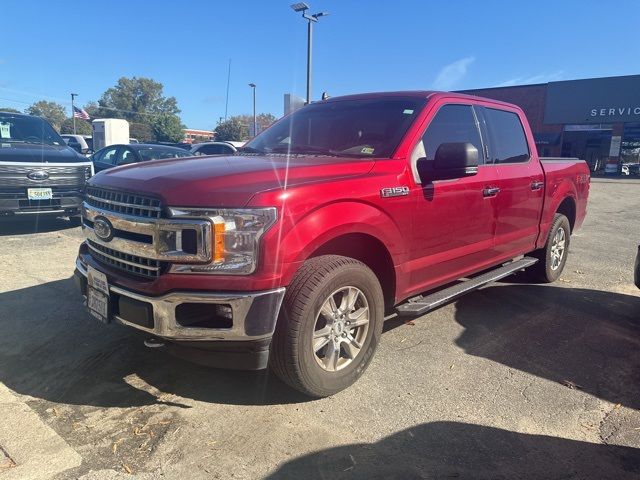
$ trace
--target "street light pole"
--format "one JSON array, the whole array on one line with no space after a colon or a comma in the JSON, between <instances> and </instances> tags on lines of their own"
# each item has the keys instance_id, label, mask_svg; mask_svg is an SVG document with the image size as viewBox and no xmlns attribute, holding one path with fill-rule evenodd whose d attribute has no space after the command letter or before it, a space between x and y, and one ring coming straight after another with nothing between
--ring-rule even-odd
<instances>
[{"instance_id":1,"label":"street light pole","mask_svg":"<svg viewBox=\"0 0 640 480\"><path fill-rule=\"evenodd\" d=\"M328 15L328 12L321 12L314 14L307 14L306 11L310 8L309 5L303 2L299 2L290 6L295 12L302 12L302 17L308 21L307 36L307 64L306 99L306 104L311 103L311 99L312 93L311 94L312 80L312 46L313 24L318 21L320 17Z\"/></svg>"},{"instance_id":2,"label":"street light pole","mask_svg":"<svg viewBox=\"0 0 640 480\"><path fill-rule=\"evenodd\" d=\"M79 95L75 93L71 93L72 114L73 127L73 131L74 135L76 134L75 107L74 104L74 100L76 96L78 96Z\"/></svg>"},{"instance_id":3,"label":"street light pole","mask_svg":"<svg viewBox=\"0 0 640 480\"><path fill-rule=\"evenodd\" d=\"M253 89L253 129L254 137L258 134L257 130L257 126L256 105L256 84L250 82L249 86Z\"/></svg>"}]
</instances>

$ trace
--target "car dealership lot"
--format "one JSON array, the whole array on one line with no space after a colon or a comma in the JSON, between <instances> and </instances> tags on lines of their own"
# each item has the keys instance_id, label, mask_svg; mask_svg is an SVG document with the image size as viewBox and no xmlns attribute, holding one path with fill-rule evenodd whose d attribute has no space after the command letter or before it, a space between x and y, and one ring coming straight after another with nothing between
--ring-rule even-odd
<instances>
[{"instance_id":1,"label":"car dealership lot","mask_svg":"<svg viewBox=\"0 0 640 480\"><path fill-rule=\"evenodd\" d=\"M560 281L546 286L527 284L517 276L474 293L409 323L390 318L380 347L367 373L352 387L330 398L309 401L263 372L234 372L203 368L142 346L145 336L119 326L102 326L86 313L71 278L81 231L64 220L4 220L0 225L0 462L0 478L19 478L40 470L45 478L124 478L130 473L153 478L263 478L637 478L640 471L640 294L633 284L633 262L640 236L640 180L594 180L586 224L573 238L568 265Z\"/></svg>"}]
</instances>

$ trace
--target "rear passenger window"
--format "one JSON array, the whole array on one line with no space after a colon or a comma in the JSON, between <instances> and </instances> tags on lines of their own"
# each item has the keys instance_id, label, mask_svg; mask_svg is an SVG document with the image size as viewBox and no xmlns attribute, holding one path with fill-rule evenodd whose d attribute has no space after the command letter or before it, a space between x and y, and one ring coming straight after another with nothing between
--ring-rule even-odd
<instances>
[{"instance_id":1,"label":"rear passenger window","mask_svg":"<svg viewBox=\"0 0 640 480\"><path fill-rule=\"evenodd\" d=\"M422 138L424 150L424 155L429 161L434 160L435 154L439 146L444 143L470 143L474 145L479 153L479 162L482 163L483 153L482 143L476 119L471 106L465 105L444 105L437 113L429 125Z\"/></svg>"},{"instance_id":2,"label":"rear passenger window","mask_svg":"<svg viewBox=\"0 0 640 480\"><path fill-rule=\"evenodd\" d=\"M517 114L511 112L489 108L485 108L484 112L491 141L491 146L489 154L492 162L499 163L509 163L526 162L530 159L530 154L523 127Z\"/></svg>"}]
</instances>

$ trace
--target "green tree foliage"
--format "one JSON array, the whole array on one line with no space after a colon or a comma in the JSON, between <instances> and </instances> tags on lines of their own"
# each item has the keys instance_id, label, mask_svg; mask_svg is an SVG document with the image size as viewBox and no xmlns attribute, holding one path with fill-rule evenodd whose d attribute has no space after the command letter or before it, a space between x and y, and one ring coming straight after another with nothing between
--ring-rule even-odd
<instances>
[{"instance_id":1,"label":"green tree foliage","mask_svg":"<svg viewBox=\"0 0 640 480\"><path fill-rule=\"evenodd\" d=\"M215 129L216 134L214 138L218 141L241 141L246 139L249 134L248 124L242 121L240 117L230 117L229 119L220 123Z\"/></svg>"},{"instance_id":2,"label":"green tree foliage","mask_svg":"<svg viewBox=\"0 0 640 480\"><path fill-rule=\"evenodd\" d=\"M27 108L26 113L33 115L42 117L46 119L59 131L64 121L67 117L64 107L57 103L44 100L40 100Z\"/></svg>"},{"instance_id":3,"label":"green tree foliage","mask_svg":"<svg viewBox=\"0 0 640 480\"><path fill-rule=\"evenodd\" d=\"M259 132L265 129L275 122L277 119L273 114L269 113L261 113L256 115L256 120L259 127ZM244 114L231 117L237 119L248 127L253 123L253 114Z\"/></svg>"},{"instance_id":4,"label":"green tree foliage","mask_svg":"<svg viewBox=\"0 0 640 480\"><path fill-rule=\"evenodd\" d=\"M18 110L10 107L4 107L0 106L0 110L1 112L16 113L23 113Z\"/></svg>"},{"instance_id":5,"label":"green tree foliage","mask_svg":"<svg viewBox=\"0 0 640 480\"><path fill-rule=\"evenodd\" d=\"M142 77L134 77L130 78L122 77L115 86L105 91L98 102L99 110L98 114L102 117L123 118L129 120L150 123L153 115L170 114L176 115L180 113L175 97L165 97L162 84L151 79Z\"/></svg>"},{"instance_id":6,"label":"green tree foliage","mask_svg":"<svg viewBox=\"0 0 640 480\"><path fill-rule=\"evenodd\" d=\"M130 122L130 137L136 139L142 143L153 141L155 141L155 137L151 126L146 123Z\"/></svg>"},{"instance_id":7,"label":"green tree foliage","mask_svg":"<svg viewBox=\"0 0 640 480\"><path fill-rule=\"evenodd\" d=\"M92 126L90 122L85 120L76 118L76 134L81 135L92 135ZM66 118L63 122L60 129L60 133L65 134L73 134L73 118Z\"/></svg>"},{"instance_id":8,"label":"green tree foliage","mask_svg":"<svg viewBox=\"0 0 640 480\"><path fill-rule=\"evenodd\" d=\"M165 128L169 129L168 135L175 139L177 135L174 123L181 123L177 115L180 113L175 97L165 97L163 89L163 84L149 78L139 77L121 77L115 86L106 90L99 100L97 105L91 105L84 109L94 118L123 118L130 122L130 135L140 141L161 140L160 138L154 138L156 130L165 136ZM171 120L167 120L166 116L175 117Z\"/></svg>"},{"instance_id":9,"label":"green tree foliage","mask_svg":"<svg viewBox=\"0 0 640 480\"><path fill-rule=\"evenodd\" d=\"M152 129L155 136L156 140L160 141L177 143L182 141L184 138L184 132L183 130L184 126L178 116L174 114L162 114L154 117L152 124Z\"/></svg>"}]
</instances>

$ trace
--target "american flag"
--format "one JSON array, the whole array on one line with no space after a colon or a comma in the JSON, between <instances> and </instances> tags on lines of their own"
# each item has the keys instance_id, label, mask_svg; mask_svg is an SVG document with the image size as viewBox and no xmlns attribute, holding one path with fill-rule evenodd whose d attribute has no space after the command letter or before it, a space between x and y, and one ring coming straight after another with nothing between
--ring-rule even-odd
<instances>
[{"instance_id":1,"label":"american flag","mask_svg":"<svg viewBox=\"0 0 640 480\"><path fill-rule=\"evenodd\" d=\"M83 109L74 106L73 109L73 117L80 118L86 120L90 120L90 117L88 113Z\"/></svg>"}]
</instances>

